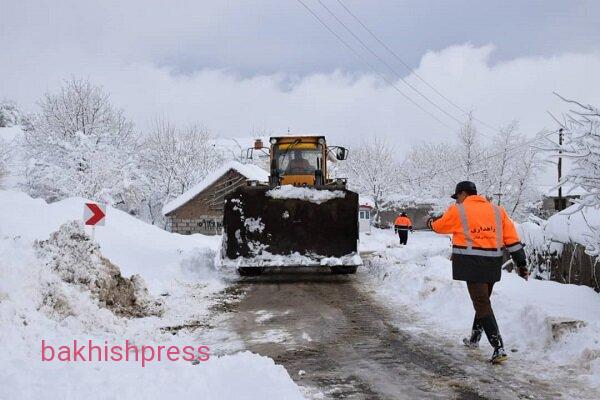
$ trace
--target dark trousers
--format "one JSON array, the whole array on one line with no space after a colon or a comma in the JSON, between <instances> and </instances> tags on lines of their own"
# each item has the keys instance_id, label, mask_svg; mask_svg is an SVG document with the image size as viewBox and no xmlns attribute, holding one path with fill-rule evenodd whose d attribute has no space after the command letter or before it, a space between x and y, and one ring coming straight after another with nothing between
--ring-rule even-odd
<instances>
[{"instance_id":1,"label":"dark trousers","mask_svg":"<svg viewBox=\"0 0 600 400\"><path fill-rule=\"evenodd\" d=\"M494 283L467 282L467 286L469 293L471 299L475 310L475 318L478 319L483 318L493 313L492 307L491 306L490 297L493 289Z\"/></svg>"},{"instance_id":2,"label":"dark trousers","mask_svg":"<svg viewBox=\"0 0 600 400\"><path fill-rule=\"evenodd\" d=\"M404 230L400 229L399 228L398 233L400 241L400 244L404 244L405 245L407 244L408 234L408 230Z\"/></svg>"}]
</instances>

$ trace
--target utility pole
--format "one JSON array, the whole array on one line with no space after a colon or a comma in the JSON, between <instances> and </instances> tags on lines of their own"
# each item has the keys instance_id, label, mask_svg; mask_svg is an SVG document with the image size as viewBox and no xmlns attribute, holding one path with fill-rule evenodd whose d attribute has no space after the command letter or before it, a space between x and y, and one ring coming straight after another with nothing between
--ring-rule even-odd
<instances>
[{"instance_id":1,"label":"utility pole","mask_svg":"<svg viewBox=\"0 0 600 400\"><path fill-rule=\"evenodd\" d=\"M562 158L560 155L563 151L562 152L563 136L563 128L560 128L558 132L559 132L559 143L560 149L559 147L558 169L558 182L560 183L562 175ZM558 186L558 211L564 210L563 209L562 186Z\"/></svg>"}]
</instances>

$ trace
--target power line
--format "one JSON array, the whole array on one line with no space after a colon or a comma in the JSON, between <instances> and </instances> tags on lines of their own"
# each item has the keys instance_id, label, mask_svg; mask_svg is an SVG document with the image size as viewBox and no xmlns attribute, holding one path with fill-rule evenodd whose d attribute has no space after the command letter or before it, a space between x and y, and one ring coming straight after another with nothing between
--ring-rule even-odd
<instances>
[{"instance_id":1,"label":"power line","mask_svg":"<svg viewBox=\"0 0 600 400\"><path fill-rule=\"evenodd\" d=\"M354 13L340 0L336 0L353 19L375 40L384 48L397 60L411 73L433 91L451 105L465 115L469 115L469 112L459 106L429 83L422 77L407 63L401 58L387 45L369 28L362 21L358 16ZM477 118L473 117L473 119L489 129L501 133L498 129ZM318 2L322 4L320 0Z\"/></svg>"},{"instance_id":2,"label":"power line","mask_svg":"<svg viewBox=\"0 0 600 400\"><path fill-rule=\"evenodd\" d=\"M383 74L376 70L374 66L370 63L330 27L309 7L306 4L303 0L297 0L315 19L333 35L347 48L363 63L369 67L369 69L387 83L397 92L414 105L434 119L439 123L449 129L453 130L454 128L444 122L411 98L403 92L390 80Z\"/></svg>"},{"instance_id":3,"label":"power line","mask_svg":"<svg viewBox=\"0 0 600 400\"><path fill-rule=\"evenodd\" d=\"M399 79L406 85L422 97L429 103L446 115L461 125L465 122L460 120L433 101L406 80L388 63L374 51L357 35L328 7L320 0L317 0L320 5L353 37L371 54L384 65Z\"/></svg>"}]
</instances>

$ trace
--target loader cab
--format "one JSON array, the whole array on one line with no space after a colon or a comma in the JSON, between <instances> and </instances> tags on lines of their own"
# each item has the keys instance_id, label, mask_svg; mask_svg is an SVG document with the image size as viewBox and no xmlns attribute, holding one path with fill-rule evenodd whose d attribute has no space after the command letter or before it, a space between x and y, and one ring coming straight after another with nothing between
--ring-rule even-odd
<instances>
[{"instance_id":1,"label":"loader cab","mask_svg":"<svg viewBox=\"0 0 600 400\"><path fill-rule=\"evenodd\" d=\"M272 186L281 185L312 186L325 184L327 177L327 159L328 151L324 136L286 136L284 137L274 137L270 138L271 148L270 147L271 161L270 182Z\"/></svg>"}]
</instances>

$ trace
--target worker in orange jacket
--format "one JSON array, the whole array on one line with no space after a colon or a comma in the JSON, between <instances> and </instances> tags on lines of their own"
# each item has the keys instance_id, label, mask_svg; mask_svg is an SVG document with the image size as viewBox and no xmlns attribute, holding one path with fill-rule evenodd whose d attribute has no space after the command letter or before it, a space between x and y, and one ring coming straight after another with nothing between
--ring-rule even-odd
<instances>
[{"instance_id":1,"label":"worker in orange jacket","mask_svg":"<svg viewBox=\"0 0 600 400\"><path fill-rule=\"evenodd\" d=\"M483 331L494 349L491 362L500 363L507 359L503 343L491 305L490 298L494 284L501 279L501 267L503 263L504 248L508 251L517 267L519 275L525 279L529 276L524 250L515 227L503 207L496 206L477 194L477 190L474 182L464 181L457 184L453 197L457 203L450 206L444 214L438 219L429 218L428 224L431 229L440 234L452 234L452 259L453 279L465 281L475 310L475 315L470 338L462 339L466 347L477 347Z\"/></svg>"},{"instance_id":2,"label":"worker in orange jacket","mask_svg":"<svg viewBox=\"0 0 600 400\"><path fill-rule=\"evenodd\" d=\"M400 241L400 244L405 245L407 244L408 234L409 229L412 233L413 228L412 227L412 223L410 219L405 212L402 212L400 216L397 217L394 224L395 230L398 233Z\"/></svg>"}]
</instances>

